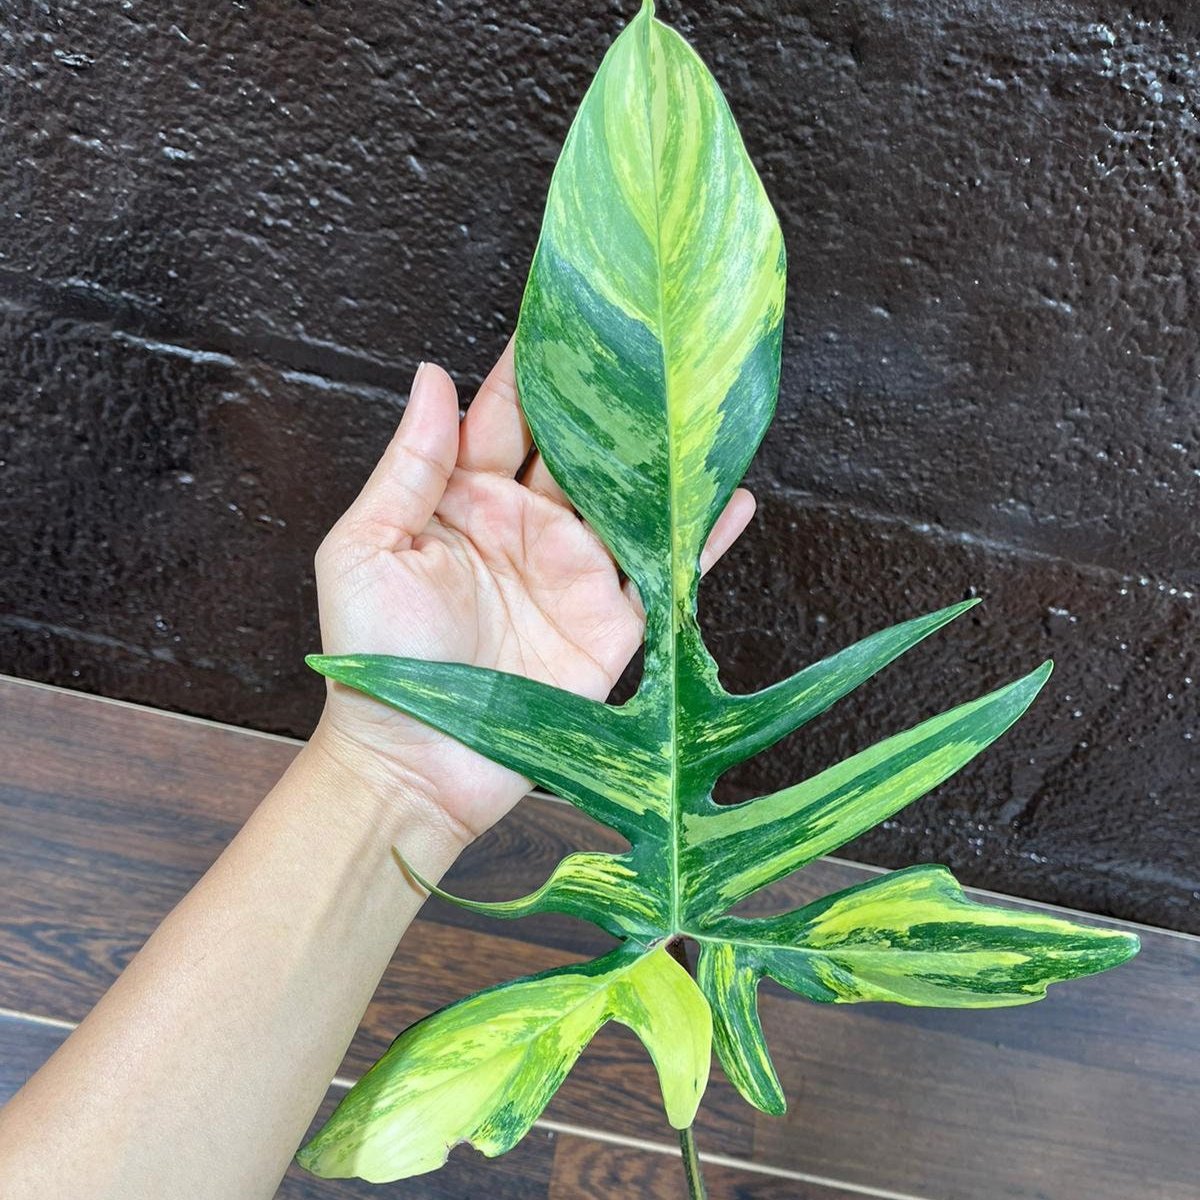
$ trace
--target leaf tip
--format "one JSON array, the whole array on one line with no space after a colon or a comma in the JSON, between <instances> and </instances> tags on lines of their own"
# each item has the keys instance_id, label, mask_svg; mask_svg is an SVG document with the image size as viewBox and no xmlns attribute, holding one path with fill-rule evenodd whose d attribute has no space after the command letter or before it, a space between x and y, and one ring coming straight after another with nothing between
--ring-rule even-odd
<instances>
[{"instance_id":1,"label":"leaf tip","mask_svg":"<svg viewBox=\"0 0 1200 1200\"><path fill-rule=\"evenodd\" d=\"M1027 696L1026 704L1031 703L1048 680L1054 668L1053 660L1047 660L1009 686L1015 690L1020 692L1023 697Z\"/></svg>"},{"instance_id":2,"label":"leaf tip","mask_svg":"<svg viewBox=\"0 0 1200 1200\"><path fill-rule=\"evenodd\" d=\"M433 894L444 895L441 891L421 876L405 859L398 846L394 845L391 848L391 854L404 874L408 878L427 894Z\"/></svg>"},{"instance_id":3,"label":"leaf tip","mask_svg":"<svg viewBox=\"0 0 1200 1200\"><path fill-rule=\"evenodd\" d=\"M1113 939L1114 944L1113 948L1114 966L1134 958L1141 950L1141 943L1139 935L1126 931L1113 931L1115 935Z\"/></svg>"},{"instance_id":4,"label":"leaf tip","mask_svg":"<svg viewBox=\"0 0 1200 1200\"><path fill-rule=\"evenodd\" d=\"M752 1102L752 1106L769 1116L780 1117L786 1115L788 1108L787 1100L780 1091L773 1093L765 1093L756 1097Z\"/></svg>"},{"instance_id":5,"label":"leaf tip","mask_svg":"<svg viewBox=\"0 0 1200 1200\"><path fill-rule=\"evenodd\" d=\"M914 619L913 624L920 624L924 630L923 637L949 624L973 608L982 603L982 597L972 597L948 606L922 617Z\"/></svg>"},{"instance_id":6,"label":"leaf tip","mask_svg":"<svg viewBox=\"0 0 1200 1200\"><path fill-rule=\"evenodd\" d=\"M328 1165L322 1166L323 1150L321 1144L321 1130L298 1149L295 1155L295 1162L305 1171L319 1178L329 1177L322 1174L323 1169L328 1170Z\"/></svg>"},{"instance_id":7,"label":"leaf tip","mask_svg":"<svg viewBox=\"0 0 1200 1200\"><path fill-rule=\"evenodd\" d=\"M324 676L340 682L346 682L364 669L367 665L363 658L347 655L310 654L305 657L305 662L311 669Z\"/></svg>"}]
</instances>

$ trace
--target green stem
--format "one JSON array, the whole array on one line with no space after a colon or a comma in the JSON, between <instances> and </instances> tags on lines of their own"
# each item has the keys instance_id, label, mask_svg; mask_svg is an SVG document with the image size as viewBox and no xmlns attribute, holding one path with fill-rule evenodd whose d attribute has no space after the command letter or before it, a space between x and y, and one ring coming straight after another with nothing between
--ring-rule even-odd
<instances>
[{"instance_id":1,"label":"green stem","mask_svg":"<svg viewBox=\"0 0 1200 1200\"><path fill-rule=\"evenodd\" d=\"M706 1200L707 1194L698 1153L693 1125L678 1131L681 1154L689 1191L689 1200ZM684 968L690 976L694 974L683 938L675 937L667 945L667 950Z\"/></svg>"},{"instance_id":2,"label":"green stem","mask_svg":"<svg viewBox=\"0 0 1200 1200\"><path fill-rule=\"evenodd\" d=\"M688 1185L690 1200L706 1200L707 1195L696 1145L693 1125L679 1131L679 1139L684 1167Z\"/></svg>"}]
</instances>

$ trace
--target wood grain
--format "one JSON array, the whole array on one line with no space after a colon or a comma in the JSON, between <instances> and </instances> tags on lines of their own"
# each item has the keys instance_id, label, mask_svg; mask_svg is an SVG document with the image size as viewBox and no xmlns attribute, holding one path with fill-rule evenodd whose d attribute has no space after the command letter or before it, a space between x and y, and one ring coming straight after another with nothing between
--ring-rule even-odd
<instances>
[{"instance_id":1,"label":"wood grain","mask_svg":"<svg viewBox=\"0 0 1200 1200\"><path fill-rule=\"evenodd\" d=\"M651 1153L631 1147L607 1145L595 1139L567 1137L560 1141L555 1154L548 1200L578 1200L582 1197L607 1196L648 1200L686 1200L687 1190L679 1159L674 1153ZM797 1178L773 1175L706 1161L702 1169L711 1200L860 1200L862 1196Z\"/></svg>"},{"instance_id":2,"label":"wood grain","mask_svg":"<svg viewBox=\"0 0 1200 1200\"><path fill-rule=\"evenodd\" d=\"M1193 1200L1200 1192L1200 1159L1193 1132L1200 1085L1200 939L1144 930L1142 956L1114 973L1054 989L1046 1002L1028 1008L965 1013L881 1006L817 1006L764 986L762 1016L792 1108L784 1119L757 1117L715 1072L697 1125L703 1151L836 1181L874 1194L905 1193L933 1200L1130 1200ZM157 923L210 863L298 750L297 743L9 680L0 686L0 1007L74 1022L84 1015ZM601 932L563 917L491 922L435 901L425 907L387 973L341 1070L351 1078L366 1068L401 1028L433 1008L495 981L598 953L611 943ZM615 1026L601 1032L547 1112L548 1118L578 1128L670 1144L653 1071L634 1036ZM518 895L541 881L565 852L583 846L614 846L613 835L561 803L531 798L467 855L446 881L450 889L489 898ZM598 1197L605 1173L629 1196L640 1171L653 1197L658 1161L606 1164L590 1143L563 1151L561 1137L541 1185L531 1158L528 1195L567 1196L572 1185ZM827 859L774 888L756 906L788 906L867 878L872 870ZM804 1196L801 1181L764 1176L713 1195ZM505 1186L497 1162L459 1191L395 1194L464 1196Z\"/></svg>"}]
</instances>

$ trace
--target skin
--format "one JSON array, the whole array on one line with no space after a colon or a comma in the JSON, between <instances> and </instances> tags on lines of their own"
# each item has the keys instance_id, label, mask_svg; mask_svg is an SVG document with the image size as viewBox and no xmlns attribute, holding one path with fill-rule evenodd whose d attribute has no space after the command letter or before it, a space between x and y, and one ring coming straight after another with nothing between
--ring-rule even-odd
<instances>
[{"instance_id":1,"label":"skin","mask_svg":"<svg viewBox=\"0 0 1200 1200\"><path fill-rule=\"evenodd\" d=\"M209 871L168 916L94 1010L0 1113L0 1172L5 1200L135 1200L271 1198L322 1100L397 943L424 899L392 859L393 845L427 878L438 880L468 843L508 812L528 789L530 782L416 721L333 683L314 736ZM399 428L358 498L329 533L315 558L325 653L384 653L466 663L523 674L601 700L643 639L643 609L601 542L575 513L531 446L516 394L510 344L459 424L455 385L440 366L422 364ZM707 570L738 537L755 511L750 493L739 489L718 521L701 560Z\"/></svg>"}]
</instances>

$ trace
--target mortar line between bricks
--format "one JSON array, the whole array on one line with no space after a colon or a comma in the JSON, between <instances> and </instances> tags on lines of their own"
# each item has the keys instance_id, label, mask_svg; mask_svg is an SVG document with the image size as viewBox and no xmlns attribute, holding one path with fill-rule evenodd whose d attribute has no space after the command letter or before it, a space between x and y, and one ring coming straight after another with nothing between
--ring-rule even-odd
<instances>
[{"instance_id":1,"label":"mortar line between bricks","mask_svg":"<svg viewBox=\"0 0 1200 1200\"><path fill-rule=\"evenodd\" d=\"M242 687L251 687L260 683L241 662L225 663L209 660L181 657L170 646L146 647L105 634L25 617L10 613L0 613L0 631L6 628L26 632L47 634L88 645L117 650L139 659L232 677Z\"/></svg>"},{"instance_id":2,"label":"mortar line between bricks","mask_svg":"<svg viewBox=\"0 0 1200 1200\"><path fill-rule=\"evenodd\" d=\"M1157 593L1171 599L1190 601L1197 597L1194 587L1151 575L1149 571L1135 573L1093 562L1081 562L1050 552L1005 541L967 530L954 530L933 522L921 521L898 514L888 514L842 501L823 500L804 489L775 483L770 486L770 493L783 496L803 510L844 515L864 523L892 527L946 543L973 547L992 553L1059 565L1079 573Z\"/></svg>"},{"instance_id":3,"label":"mortar line between bricks","mask_svg":"<svg viewBox=\"0 0 1200 1200\"><path fill-rule=\"evenodd\" d=\"M403 404L412 374L406 365L382 361L339 344L318 339L298 339L270 333L240 336L210 326L191 332L151 310L141 297L117 293L84 279L49 283L7 268L0 268L0 307L23 311L43 308L58 316L107 330L111 337L203 364L231 368L240 362L249 368L260 361L284 377L322 387ZM328 369L331 363L337 368L332 374Z\"/></svg>"}]
</instances>

